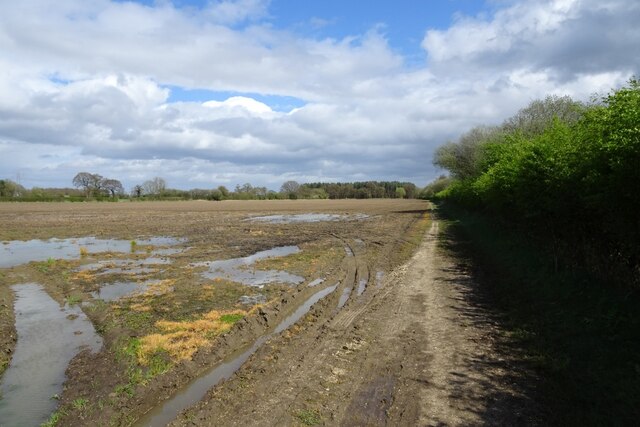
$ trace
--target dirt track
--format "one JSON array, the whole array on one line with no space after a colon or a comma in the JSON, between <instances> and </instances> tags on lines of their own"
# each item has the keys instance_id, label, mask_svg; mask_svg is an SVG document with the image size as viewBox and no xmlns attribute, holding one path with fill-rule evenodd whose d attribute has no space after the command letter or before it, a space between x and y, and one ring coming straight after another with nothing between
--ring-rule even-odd
<instances>
[{"instance_id":1,"label":"dirt track","mask_svg":"<svg viewBox=\"0 0 640 427\"><path fill-rule=\"evenodd\" d=\"M410 261L390 273L379 286L369 286L360 298L354 298L335 315L335 298L328 300L294 332L275 339L259 351L231 380L214 390L196 407L185 412L173 425L295 425L315 423L329 425L537 425L536 409L514 374L515 365L514 356L498 346L500 332L492 314L473 300L474 285L455 260L438 247L439 222L433 221L423 243Z\"/></svg>"}]
</instances>

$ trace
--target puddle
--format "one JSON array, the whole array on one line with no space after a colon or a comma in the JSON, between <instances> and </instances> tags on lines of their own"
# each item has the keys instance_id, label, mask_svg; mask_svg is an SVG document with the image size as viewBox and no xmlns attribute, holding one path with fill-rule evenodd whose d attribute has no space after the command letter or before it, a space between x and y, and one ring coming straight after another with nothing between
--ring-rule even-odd
<instances>
[{"instance_id":1,"label":"puddle","mask_svg":"<svg viewBox=\"0 0 640 427\"><path fill-rule=\"evenodd\" d=\"M258 222L277 224L306 223L333 221L349 221L360 220L368 218L369 216L365 214L356 214L350 215L332 214L310 213L304 214L278 215L261 216L257 216L246 219L245 221Z\"/></svg>"},{"instance_id":2,"label":"puddle","mask_svg":"<svg viewBox=\"0 0 640 427\"><path fill-rule=\"evenodd\" d=\"M47 420L51 412L55 410L58 402L51 397L62 392L62 387L68 362L86 347L96 352L102 347L102 338L96 334L92 325L78 306L61 306L47 294L40 284L31 283L11 286L16 294L15 309L18 340L13 357L0 385L2 396L0 400L0 425L5 426L36 426Z\"/></svg>"},{"instance_id":3,"label":"puddle","mask_svg":"<svg viewBox=\"0 0 640 427\"><path fill-rule=\"evenodd\" d=\"M228 379L269 339L287 329L305 315L314 304L335 290L338 284L317 292L308 299L293 313L286 318L271 332L257 339L251 346L247 347L240 353L217 366L199 378L195 380L184 389L162 405L152 410L141 420L135 425L140 426L165 426L175 419L180 412L200 401L208 391L222 381Z\"/></svg>"},{"instance_id":4,"label":"puddle","mask_svg":"<svg viewBox=\"0 0 640 427\"><path fill-rule=\"evenodd\" d=\"M246 305L254 305L264 303L266 302L266 296L264 295L258 294L256 295L244 295L240 297L238 302L241 304Z\"/></svg>"},{"instance_id":5,"label":"puddle","mask_svg":"<svg viewBox=\"0 0 640 427\"><path fill-rule=\"evenodd\" d=\"M149 280L151 281L137 282L119 282L109 283L101 286L99 290L90 294L95 298L103 300L108 302L115 301L123 297L132 295L146 291L150 285L156 284L162 282L159 280Z\"/></svg>"},{"instance_id":6,"label":"puddle","mask_svg":"<svg viewBox=\"0 0 640 427\"><path fill-rule=\"evenodd\" d=\"M348 300L351 294L352 290L349 286L343 290L343 292L339 299L338 305L338 309L340 309L344 307L344 306Z\"/></svg>"},{"instance_id":7,"label":"puddle","mask_svg":"<svg viewBox=\"0 0 640 427\"><path fill-rule=\"evenodd\" d=\"M255 253L247 257L216 261L192 263L190 267L199 267L204 266L208 267L208 271L202 273L203 277L214 280L220 278L240 283L248 286L261 287L267 284L274 283L283 283L296 285L305 281L304 277L294 275L285 271L271 270L264 271L247 268L258 261L269 258L278 257L282 257L300 252L300 249L296 246L285 246Z\"/></svg>"},{"instance_id":8,"label":"puddle","mask_svg":"<svg viewBox=\"0 0 640 427\"><path fill-rule=\"evenodd\" d=\"M321 278L319 278L314 280L307 285L309 287L314 287L324 282L325 279Z\"/></svg>"},{"instance_id":9,"label":"puddle","mask_svg":"<svg viewBox=\"0 0 640 427\"><path fill-rule=\"evenodd\" d=\"M87 253L114 252L131 253L132 246L130 240L100 239L93 237L81 237L83 238L38 240L4 242L0 249L0 268L7 268L34 261L45 261L49 259L80 259L80 247L87 249ZM173 246L186 241L185 239L178 239L171 237L155 237L148 239L136 240L136 247L144 245L163 246ZM145 252L141 248L136 253Z\"/></svg>"},{"instance_id":10,"label":"puddle","mask_svg":"<svg viewBox=\"0 0 640 427\"><path fill-rule=\"evenodd\" d=\"M378 271L376 274L376 286L381 288L384 277L384 272L382 271Z\"/></svg>"},{"instance_id":11,"label":"puddle","mask_svg":"<svg viewBox=\"0 0 640 427\"><path fill-rule=\"evenodd\" d=\"M361 296L363 293L365 291L368 280L366 279L360 279L357 290L357 296Z\"/></svg>"}]
</instances>

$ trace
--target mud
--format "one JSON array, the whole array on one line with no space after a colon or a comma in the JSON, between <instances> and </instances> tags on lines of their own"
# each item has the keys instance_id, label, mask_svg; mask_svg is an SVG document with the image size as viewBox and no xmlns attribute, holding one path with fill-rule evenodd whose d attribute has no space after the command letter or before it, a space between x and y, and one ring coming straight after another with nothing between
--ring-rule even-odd
<instances>
[{"instance_id":1,"label":"mud","mask_svg":"<svg viewBox=\"0 0 640 427\"><path fill-rule=\"evenodd\" d=\"M477 297L479 290L465 266L438 247L439 223L434 221L415 254L407 263L385 271L369 268L381 286L368 286L361 297L352 300L336 313L333 309L338 293L290 333L278 336L262 347L227 381L212 389L199 404L182 413L171 426L213 425L243 426L274 425L308 425L311 418L314 425L419 425L429 426L452 425L537 425L542 421L530 388L535 375L519 362L519 352L509 345L503 346L505 338L501 332L497 315ZM353 284L352 268L358 269L358 259L366 255L356 249L353 263L344 266L343 290ZM397 245L391 252L403 252Z\"/></svg>"},{"instance_id":2,"label":"mud","mask_svg":"<svg viewBox=\"0 0 640 427\"><path fill-rule=\"evenodd\" d=\"M241 353L220 364L207 373L201 376L182 390L169 400L140 420L136 425L158 427L164 426L176 418L180 412L198 402L206 393L210 389L223 380L230 378L246 361L252 355L270 338L284 331L290 327L309 311L314 304L334 291L336 287L335 285L318 291L297 307L293 313L288 316L275 327L272 332L262 335L247 348L240 349Z\"/></svg>"},{"instance_id":3,"label":"mud","mask_svg":"<svg viewBox=\"0 0 640 427\"><path fill-rule=\"evenodd\" d=\"M80 239L77 236L92 236L97 239L122 241L122 252L90 252L79 260L80 248L66 260L49 258L0 270L0 297L6 309L0 306L1 354L11 355L15 347L12 283L40 282L48 294L62 306L67 301L78 302L104 340L103 350L98 353L82 352L69 363L66 382L58 404L61 425L128 425L188 383L230 357L240 349L267 334L305 299L327 284L339 283L338 291L316 305L304 319L322 317L336 308L339 295L345 287L354 288L358 272L372 268L388 271L412 250L405 237L426 206L420 201L359 201L232 202L81 204L0 204L0 240L22 240ZM131 349L136 340L158 331L156 323L160 321L196 321L211 310L248 309L262 303L262 308L253 310L229 332L212 338L189 361L158 360L167 370L158 374L131 358ZM222 278L205 278L200 275L204 267L194 267L190 264L242 258L276 247L297 246L301 250L283 257L262 259L248 268L240 267L246 271L280 271L303 278L298 284L265 283L263 288L251 287ZM247 216L296 215L310 212L348 217L356 220L280 223L246 222ZM126 283L109 301L99 300L100 290L118 283ZM169 247L166 241L158 241L156 245L143 245L152 236L167 236L178 243ZM163 281L157 292L147 292L142 286L147 281ZM299 328L298 323L269 341L295 335ZM346 257L344 246L354 245L354 256ZM121 289L135 287L136 293L120 296ZM134 274L131 269L153 267ZM130 240L137 241L132 253Z\"/></svg>"}]
</instances>

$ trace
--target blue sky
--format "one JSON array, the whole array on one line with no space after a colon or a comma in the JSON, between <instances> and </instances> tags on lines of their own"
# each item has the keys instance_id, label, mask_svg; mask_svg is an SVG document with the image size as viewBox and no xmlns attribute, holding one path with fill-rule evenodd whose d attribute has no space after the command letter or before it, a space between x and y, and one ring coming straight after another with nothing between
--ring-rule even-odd
<instances>
[{"instance_id":1,"label":"blue sky","mask_svg":"<svg viewBox=\"0 0 640 427\"><path fill-rule=\"evenodd\" d=\"M426 53L420 44L427 28L446 29L459 16L470 16L485 13L491 8L480 0L458 0L438 1L416 0L376 1L365 2L354 0L334 0L312 1L288 0L271 0L268 15L263 18L265 22L277 29L289 30L303 37L340 39L359 36L375 29L384 34L391 48L403 55L407 66L419 67L426 62ZM304 105L304 101L298 98L271 96L263 94L231 92L219 92L203 89L186 90L179 87L172 87L170 101L191 101L224 100L230 96L245 95L261 101L280 111ZM206 6L207 2L201 1L179 1L173 3L185 8L201 8ZM244 21L235 27L245 27L255 23ZM152 6L154 1L140 1L139 3Z\"/></svg>"},{"instance_id":2,"label":"blue sky","mask_svg":"<svg viewBox=\"0 0 640 427\"><path fill-rule=\"evenodd\" d=\"M431 163L435 148L480 124L498 124L533 100L553 94L586 101L595 93L604 93L640 73L640 3L623 0L493 0L489 1L449 0L346 1L242 0L124 2L109 0L26 0L0 3L0 167L0 178L19 180L24 186L70 186L75 173L86 171L121 180L126 189L159 175L175 188L210 188L248 183L278 190L283 181L409 180L421 186L441 174Z\"/></svg>"}]
</instances>

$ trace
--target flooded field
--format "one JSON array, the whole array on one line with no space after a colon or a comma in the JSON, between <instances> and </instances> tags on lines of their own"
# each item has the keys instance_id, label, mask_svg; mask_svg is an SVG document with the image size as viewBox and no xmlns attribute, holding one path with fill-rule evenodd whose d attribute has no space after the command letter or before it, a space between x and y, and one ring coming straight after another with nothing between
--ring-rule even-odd
<instances>
[{"instance_id":1,"label":"flooded field","mask_svg":"<svg viewBox=\"0 0 640 427\"><path fill-rule=\"evenodd\" d=\"M295 201L30 204L0 204L0 373L0 426L37 425L47 421L52 425L166 425L182 411L199 402L218 382L231 376L267 342L283 334L293 334L310 312L329 314L365 299L372 288L379 288L383 275L412 252L403 237L422 220L426 205L421 201L378 200L370 201Z\"/></svg>"}]
</instances>

